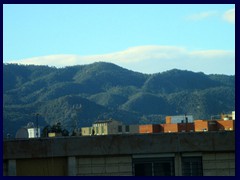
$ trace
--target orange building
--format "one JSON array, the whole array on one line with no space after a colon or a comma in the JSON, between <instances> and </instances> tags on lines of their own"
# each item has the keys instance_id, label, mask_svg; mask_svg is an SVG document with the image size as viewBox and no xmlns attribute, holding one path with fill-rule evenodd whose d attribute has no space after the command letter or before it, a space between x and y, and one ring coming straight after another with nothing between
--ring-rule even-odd
<instances>
[{"instance_id":1,"label":"orange building","mask_svg":"<svg viewBox=\"0 0 240 180\"><path fill-rule=\"evenodd\" d=\"M194 123L194 130L195 132L208 131L208 121L206 120L195 120Z\"/></svg>"},{"instance_id":2,"label":"orange building","mask_svg":"<svg viewBox=\"0 0 240 180\"><path fill-rule=\"evenodd\" d=\"M165 118L166 124L171 124L171 116L166 116Z\"/></svg>"},{"instance_id":3,"label":"orange building","mask_svg":"<svg viewBox=\"0 0 240 180\"><path fill-rule=\"evenodd\" d=\"M166 124L158 124L160 125L155 124L141 125L139 127L139 133L157 133L161 132L165 133L174 132L194 132L213 131L222 131L226 130L228 131L235 130L235 120L196 120L192 123L193 122L185 123L176 123L172 124L171 121L171 116L166 116Z\"/></svg>"},{"instance_id":4,"label":"orange building","mask_svg":"<svg viewBox=\"0 0 240 180\"><path fill-rule=\"evenodd\" d=\"M217 127L219 131L226 130L231 130L229 131L234 130L235 130L235 120L221 120L217 121Z\"/></svg>"},{"instance_id":5,"label":"orange building","mask_svg":"<svg viewBox=\"0 0 240 180\"><path fill-rule=\"evenodd\" d=\"M162 126L163 131L161 132L166 132L164 133L169 132L193 132L194 130L194 123L179 123L175 124L162 124L159 126Z\"/></svg>"},{"instance_id":6,"label":"orange building","mask_svg":"<svg viewBox=\"0 0 240 180\"><path fill-rule=\"evenodd\" d=\"M161 125L163 128L163 132L167 133L168 132L178 132L178 124L161 124Z\"/></svg>"},{"instance_id":7,"label":"orange building","mask_svg":"<svg viewBox=\"0 0 240 180\"><path fill-rule=\"evenodd\" d=\"M162 129L160 125L158 124L149 124L147 125L139 125L139 133L158 133L162 131L161 129Z\"/></svg>"},{"instance_id":8,"label":"orange building","mask_svg":"<svg viewBox=\"0 0 240 180\"><path fill-rule=\"evenodd\" d=\"M195 132L206 131L214 131L231 130L235 130L235 121L233 120L196 120L194 121L195 127Z\"/></svg>"}]
</instances>

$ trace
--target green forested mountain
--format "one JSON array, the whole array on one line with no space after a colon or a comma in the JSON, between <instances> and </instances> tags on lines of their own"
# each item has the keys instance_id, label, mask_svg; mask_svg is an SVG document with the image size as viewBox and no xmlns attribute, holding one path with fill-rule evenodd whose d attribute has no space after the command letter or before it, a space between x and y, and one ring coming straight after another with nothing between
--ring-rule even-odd
<instances>
[{"instance_id":1,"label":"green forested mountain","mask_svg":"<svg viewBox=\"0 0 240 180\"><path fill-rule=\"evenodd\" d=\"M38 121L41 127L59 122L70 131L74 128L79 127L88 126L98 119L107 119L112 118L122 121L127 124L148 123L162 123L166 115L188 114L192 114L195 119L202 118L210 118L210 116L222 113L226 113L235 109L235 76L219 75L206 75L202 73L197 73L189 71L184 71L175 69L160 73L152 74L144 74L131 71L120 67L114 64L102 62L98 62L88 65L81 65L63 68L59 68L44 66L24 65L10 64L3 64L3 116L4 134L10 133L14 136L17 129L25 125L29 122L36 122L36 113L40 114Z\"/></svg>"}]
</instances>

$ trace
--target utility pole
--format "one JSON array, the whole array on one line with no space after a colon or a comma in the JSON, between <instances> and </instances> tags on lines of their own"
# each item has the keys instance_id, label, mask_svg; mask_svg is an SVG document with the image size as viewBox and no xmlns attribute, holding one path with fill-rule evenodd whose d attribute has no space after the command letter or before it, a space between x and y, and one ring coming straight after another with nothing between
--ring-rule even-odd
<instances>
[{"instance_id":1,"label":"utility pole","mask_svg":"<svg viewBox=\"0 0 240 180\"><path fill-rule=\"evenodd\" d=\"M39 137L38 128L38 118L40 114L38 113L36 113L36 122L37 130L36 134L37 138Z\"/></svg>"}]
</instances>

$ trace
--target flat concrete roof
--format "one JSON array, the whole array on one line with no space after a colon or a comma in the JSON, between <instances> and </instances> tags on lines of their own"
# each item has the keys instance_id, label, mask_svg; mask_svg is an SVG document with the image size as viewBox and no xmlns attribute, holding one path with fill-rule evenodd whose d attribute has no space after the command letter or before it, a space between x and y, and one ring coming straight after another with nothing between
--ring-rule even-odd
<instances>
[{"instance_id":1,"label":"flat concrete roof","mask_svg":"<svg viewBox=\"0 0 240 180\"><path fill-rule=\"evenodd\" d=\"M128 155L165 153L188 152L218 152L235 151L235 131L224 131L222 132L209 132L169 133L147 134L130 134L116 135L94 136L65 137L47 138L12 140L4 140L3 147L3 159L40 158L54 157L75 156L88 156L111 155Z\"/></svg>"}]
</instances>

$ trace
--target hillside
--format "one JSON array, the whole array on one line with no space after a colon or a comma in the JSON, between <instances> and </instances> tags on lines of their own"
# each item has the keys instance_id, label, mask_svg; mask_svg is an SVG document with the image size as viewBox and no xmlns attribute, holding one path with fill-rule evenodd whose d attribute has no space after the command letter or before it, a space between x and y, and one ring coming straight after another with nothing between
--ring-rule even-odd
<instances>
[{"instance_id":1,"label":"hillside","mask_svg":"<svg viewBox=\"0 0 240 180\"><path fill-rule=\"evenodd\" d=\"M90 126L93 121L100 119L107 119L111 118L120 120L127 124L146 123L161 123L166 115L186 114L192 114L195 119L202 118L208 118L212 115L231 111L235 109L235 76L219 75L206 75L202 73L197 73L189 71L184 71L175 69L160 73L152 74L143 74L131 71L110 63L100 62L87 65L81 65L62 68L43 66L8 64L3 64L3 114L4 134L9 133L15 135L17 129L25 125L29 122L36 122L35 114L40 112L39 121L40 127L44 127L45 125L60 122L70 131L76 127Z\"/></svg>"}]
</instances>

